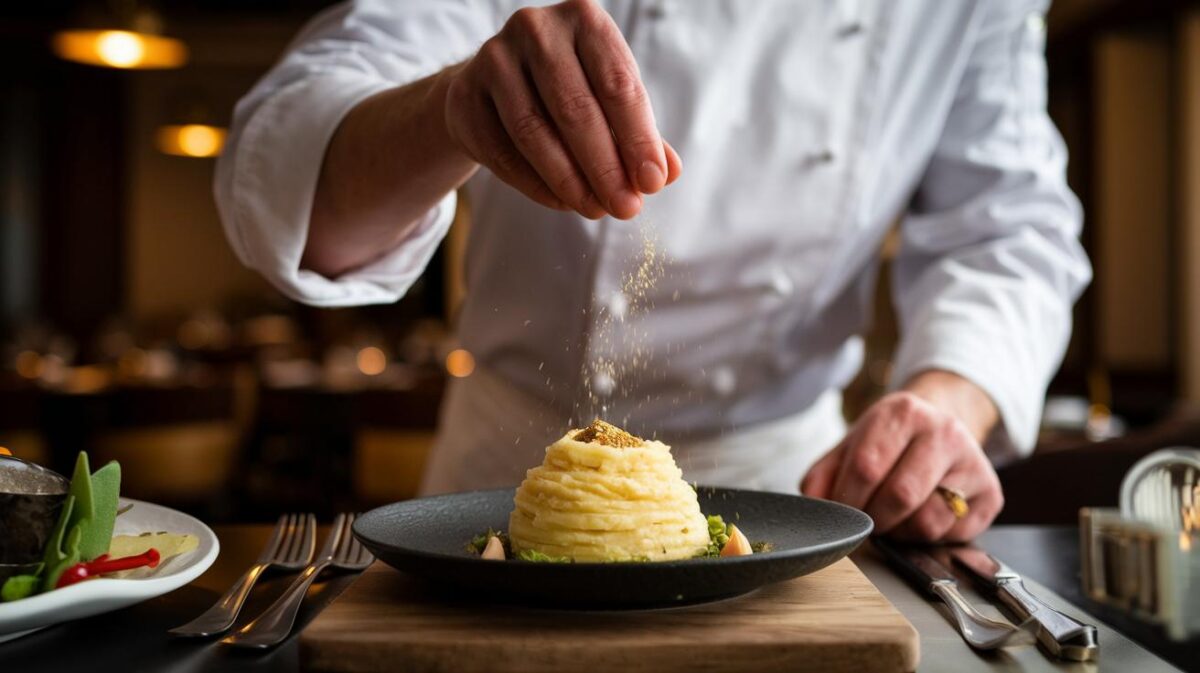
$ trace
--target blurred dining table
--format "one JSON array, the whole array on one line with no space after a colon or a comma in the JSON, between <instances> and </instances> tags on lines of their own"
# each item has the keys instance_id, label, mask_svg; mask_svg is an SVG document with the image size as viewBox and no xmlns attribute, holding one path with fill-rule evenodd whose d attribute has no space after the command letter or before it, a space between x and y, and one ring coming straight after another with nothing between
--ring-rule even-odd
<instances>
[{"instance_id":1,"label":"blurred dining table","mask_svg":"<svg viewBox=\"0 0 1200 673\"><path fill-rule=\"evenodd\" d=\"M98 671L190 673L294 673L305 670L298 633L355 580L355 575L332 575L314 585L302 609L293 635L278 648L263 653L231 649L214 640L173 639L165 631L202 613L252 563L270 533L270 525L222 525L214 528L221 542L221 555L209 570L187 586L166 595L123 610L55 626L0 645L0 670L36 673L43 671ZM1053 664L1032 645L990 654L977 653L966 646L954 631L945 614L893 574L866 543L851 557L880 590L916 627L921 637L921 671L956 673L979 671L1137 671L1141 673L1196 669L1200 663L1200 639L1182 643L1169 642L1156 628L1136 622L1113 610L1093 604L1081 595L1078 580L1078 532L1071 526L995 526L977 542L1024 574L1031 589L1050 605L1078 619L1099 625L1102 651L1099 663ZM287 587L290 575L268 576L253 593L238 623L244 623L266 608ZM995 618L1001 614L963 582L968 599Z\"/></svg>"}]
</instances>

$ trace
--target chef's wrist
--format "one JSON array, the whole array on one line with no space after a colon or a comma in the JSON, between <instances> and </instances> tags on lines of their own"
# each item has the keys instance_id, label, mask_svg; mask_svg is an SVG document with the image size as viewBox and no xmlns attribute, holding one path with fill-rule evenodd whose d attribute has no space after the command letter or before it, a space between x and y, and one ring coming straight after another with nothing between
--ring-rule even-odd
<instances>
[{"instance_id":1,"label":"chef's wrist","mask_svg":"<svg viewBox=\"0 0 1200 673\"><path fill-rule=\"evenodd\" d=\"M430 85L423 100L426 118L430 121L426 126L436 132L438 137L445 140L447 148L459 158L477 165L464 149L463 145L449 130L455 126L450 122L451 116L461 112L448 104L448 92L457 75L465 67L466 61L448 66L430 77Z\"/></svg>"},{"instance_id":2,"label":"chef's wrist","mask_svg":"<svg viewBox=\"0 0 1200 673\"><path fill-rule=\"evenodd\" d=\"M983 444L996 426L1000 419L998 409L988 394L980 387L968 379L952 372L934 369L921 372L913 376L903 385L902 389L924 399L935 407L959 419L979 443Z\"/></svg>"}]
</instances>

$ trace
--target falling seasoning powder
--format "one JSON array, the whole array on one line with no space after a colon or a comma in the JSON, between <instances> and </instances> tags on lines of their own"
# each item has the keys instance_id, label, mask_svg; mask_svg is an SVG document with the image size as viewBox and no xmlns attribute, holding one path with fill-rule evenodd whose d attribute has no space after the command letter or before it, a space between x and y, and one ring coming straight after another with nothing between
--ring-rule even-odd
<instances>
[{"instance_id":1,"label":"falling seasoning powder","mask_svg":"<svg viewBox=\"0 0 1200 673\"><path fill-rule=\"evenodd\" d=\"M592 327L590 351L601 353L623 352L619 360L609 356L595 357L584 363L582 375L586 400L584 409L576 402L576 417L608 416L607 400L614 396L630 399L638 394L627 382L650 366L652 352L646 331L637 331L637 321L631 319L647 312L653 308L652 292L665 274L667 258L660 248L657 232L649 223L639 217L628 230L630 236L636 236L639 249L632 269L622 275L619 292L599 313ZM617 419L622 424L628 424L629 418Z\"/></svg>"}]
</instances>

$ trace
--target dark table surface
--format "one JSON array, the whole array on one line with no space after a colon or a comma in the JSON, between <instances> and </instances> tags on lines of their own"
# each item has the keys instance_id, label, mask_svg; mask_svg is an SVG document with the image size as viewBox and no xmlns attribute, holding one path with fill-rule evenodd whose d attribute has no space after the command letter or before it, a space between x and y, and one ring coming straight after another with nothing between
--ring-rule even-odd
<instances>
[{"instance_id":1,"label":"dark table surface","mask_svg":"<svg viewBox=\"0 0 1200 673\"><path fill-rule=\"evenodd\" d=\"M174 640L164 632L202 612L253 562L271 529L267 525L216 526L222 552L213 567L190 585L169 594L123 610L57 626L0 645L0 671L36 672L41 671L124 672L160 671L178 673L265 671L293 673L302 669L296 633L281 646L264 654L230 649L212 641ZM1171 643L1155 628L1143 625L1085 599L1080 592L1078 578L1079 559L1078 536L1075 527L997 526L980 538L980 545L999 556L1018 571L1049 588L1164 659L1185 670L1200 670L1200 637L1185 643ZM335 576L314 586L297 622L302 627L354 580L348 576ZM290 578L282 575L261 581L243 612L243 622L267 607L285 588Z\"/></svg>"}]
</instances>

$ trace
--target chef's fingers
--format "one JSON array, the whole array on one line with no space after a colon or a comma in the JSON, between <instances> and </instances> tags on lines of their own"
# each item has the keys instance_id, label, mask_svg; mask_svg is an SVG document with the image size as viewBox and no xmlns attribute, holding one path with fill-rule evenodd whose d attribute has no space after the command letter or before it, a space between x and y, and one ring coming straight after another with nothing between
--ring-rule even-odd
<instances>
[{"instance_id":1,"label":"chef's fingers","mask_svg":"<svg viewBox=\"0 0 1200 673\"><path fill-rule=\"evenodd\" d=\"M672 146L664 140L663 143L668 167L667 176L667 184L669 185L678 179L682 171L682 161L680 157Z\"/></svg>"},{"instance_id":2,"label":"chef's fingers","mask_svg":"<svg viewBox=\"0 0 1200 673\"><path fill-rule=\"evenodd\" d=\"M925 432L917 435L905 450L863 510L873 518L876 533L887 533L923 506L931 495L937 495L935 490L951 466L953 452L938 437L936 433Z\"/></svg>"},{"instance_id":3,"label":"chef's fingers","mask_svg":"<svg viewBox=\"0 0 1200 673\"><path fill-rule=\"evenodd\" d=\"M472 159L487 167L500 179L542 205L559 210L570 208L554 194L526 160L506 133L491 99L480 96L465 96L454 103L467 110L471 123L466 124L461 142Z\"/></svg>"},{"instance_id":4,"label":"chef's fingers","mask_svg":"<svg viewBox=\"0 0 1200 673\"><path fill-rule=\"evenodd\" d=\"M897 409L901 405L891 402L869 411L860 427L856 427L846 439L846 454L841 462L831 493L830 498L860 509L864 507L891 471L912 438L915 425L910 416L917 413L915 407L910 411L904 402L905 409Z\"/></svg>"},{"instance_id":5,"label":"chef's fingers","mask_svg":"<svg viewBox=\"0 0 1200 673\"><path fill-rule=\"evenodd\" d=\"M973 497L968 498L969 508L968 514L962 519L955 522L945 536L946 541L962 542L971 540L989 526L1002 509L1004 504L1003 493L998 478L993 470L988 469L986 474L981 476L984 480L984 488Z\"/></svg>"},{"instance_id":6,"label":"chef's fingers","mask_svg":"<svg viewBox=\"0 0 1200 673\"><path fill-rule=\"evenodd\" d=\"M503 70L490 89L499 116L508 135L545 184L562 201L586 217L598 218L604 215L605 211L593 194L586 180L572 159L553 124L546 116L518 62L504 63L505 56L499 56L502 63L494 67Z\"/></svg>"},{"instance_id":7,"label":"chef's fingers","mask_svg":"<svg viewBox=\"0 0 1200 673\"><path fill-rule=\"evenodd\" d=\"M921 506L906 519L890 531L890 536L902 539L923 542L931 542L941 540L950 531L957 521L952 511L939 493L934 491Z\"/></svg>"},{"instance_id":8,"label":"chef's fingers","mask_svg":"<svg viewBox=\"0 0 1200 673\"><path fill-rule=\"evenodd\" d=\"M662 141L656 125L651 104L631 50L610 16L600 8L582 14L576 28L576 48L591 88L600 104L614 137L629 180L643 193L653 194L667 185L668 167Z\"/></svg>"},{"instance_id":9,"label":"chef's fingers","mask_svg":"<svg viewBox=\"0 0 1200 673\"><path fill-rule=\"evenodd\" d=\"M892 530L896 536L926 542L968 540L986 528L1003 506L1003 498L995 472L988 464L969 464L961 464L953 468L940 479L939 485L960 492L968 501L968 512L964 518L958 519L942 493L938 491L933 492L925 504L911 516Z\"/></svg>"},{"instance_id":10,"label":"chef's fingers","mask_svg":"<svg viewBox=\"0 0 1200 673\"><path fill-rule=\"evenodd\" d=\"M574 51L574 45L560 40L532 40L526 42L529 67L539 95L576 162L588 180L592 190L609 214L621 219L628 219L637 214L642 206L642 199L630 183L603 110L595 96Z\"/></svg>"},{"instance_id":11,"label":"chef's fingers","mask_svg":"<svg viewBox=\"0 0 1200 673\"><path fill-rule=\"evenodd\" d=\"M839 444L812 465L800 484L800 490L803 495L816 498L828 498L844 452L844 444Z\"/></svg>"}]
</instances>

